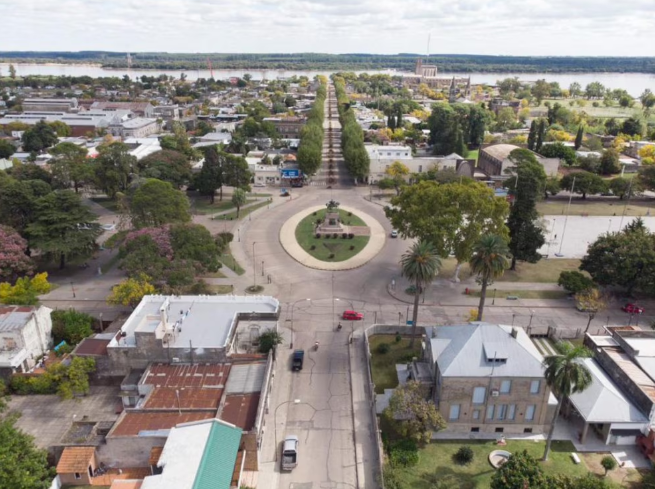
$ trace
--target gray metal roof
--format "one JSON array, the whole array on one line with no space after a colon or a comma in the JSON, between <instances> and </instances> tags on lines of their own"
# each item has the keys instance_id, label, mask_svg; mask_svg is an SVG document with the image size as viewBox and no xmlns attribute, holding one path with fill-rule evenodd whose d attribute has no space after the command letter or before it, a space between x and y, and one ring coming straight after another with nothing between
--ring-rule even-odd
<instances>
[{"instance_id":1,"label":"gray metal roof","mask_svg":"<svg viewBox=\"0 0 655 489\"><path fill-rule=\"evenodd\" d=\"M544 369L542 365L543 358L531 340L522 329L516 327L516 339L512 335L512 327L508 326L483 323L473 323L465 325L433 327L430 342L432 354L443 377L505 377L542 378Z\"/></svg>"},{"instance_id":2,"label":"gray metal roof","mask_svg":"<svg viewBox=\"0 0 655 489\"><path fill-rule=\"evenodd\" d=\"M252 363L254 364L236 365L231 368L225 390L225 394L240 394L261 392L265 376L266 367L266 363Z\"/></svg>"},{"instance_id":3,"label":"gray metal roof","mask_svg":"<svg viewBox=\"0 0 655 489\"><path fill-rule=\"evenodd\" d=\"M570 400L585 421L597 423L620 422L648 423L647 419L644 415L635 405L631 403L597 363L591 358L581 360L591 373L592 377L592 384L585 390L570 396Z\"/></svg>"}]
</instances>

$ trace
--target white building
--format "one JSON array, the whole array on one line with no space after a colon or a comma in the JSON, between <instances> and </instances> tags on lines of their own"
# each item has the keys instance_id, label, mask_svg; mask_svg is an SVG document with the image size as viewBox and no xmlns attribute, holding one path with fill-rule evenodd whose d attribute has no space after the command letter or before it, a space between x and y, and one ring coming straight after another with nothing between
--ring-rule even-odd
<instances>
[{"instance_id":1,"label":"white building","mask_svg":"<svg viewBox=\"0 0 655 489\"><path fill-rule=\"evenodd\" d=\"M447 156L429 157L416 157L412 156L411 147L407 146L393 145L371 145L367 144L365 147L368 153L370 161L369 179L369 183L375 183L388 176L384 173L394 162L398 161L407 167L411 174L418 173L424 173L433 168L440 169L450 168L456 169L457 161L464 159L456 153Z\"/></svg>"},{"instance_id":2,"label":"white building","mask_svg":"<svg viewBox=\"0 0 655 489\"><path fill-rule=\"evenodd\" d=\"M7 371L11 373L28 371L36 365L36 360L47 352L52 346L51 330L52 331L51 309L44 306L37 307L29 306L1 306L0 311L0 370Z\"/></svg>"},{"instance_id":3,"label":"white building","mask_svg":"<svg viewBox=\"0 0 655 489\"><path fill-rule=\"evenodd\" d=\"M144 138L160 131L160 126L157 119L136 117L121 122L120 125L119 133L114 135L120 136L123 138ZM112 133L115 131L112 123Z\"/></svg>"}]
</instances>

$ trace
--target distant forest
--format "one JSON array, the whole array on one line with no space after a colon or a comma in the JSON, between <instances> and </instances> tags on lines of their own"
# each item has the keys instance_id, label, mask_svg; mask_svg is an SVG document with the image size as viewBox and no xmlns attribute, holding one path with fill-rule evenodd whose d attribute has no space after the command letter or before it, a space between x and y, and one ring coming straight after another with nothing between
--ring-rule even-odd
<instances>
[{"instance_id":1,"label":"distant forest","mask_svg":"<svg viewBox=\"0 0 655 489\"><path fill-rule=\"evenodd\" d=\"M293 54L234 54L172 53L132 53L132 67L142 69L194 70L207 68L207 59L211 60L213 69L324 70L371 70L394 69L402 71L413 71L418 54L405 53L394 55L297 53ZM638 73L655 73L655 57L552 57L461 55L431 55L427 59L423 57L424 63L438 64L440 71L453 72L559 73L589 72ZM0 51L0 62L31 63L94 63L110 68L120 68L127 67L126 53L96 51L62 52Z\"/></svg>"}]
</instances>

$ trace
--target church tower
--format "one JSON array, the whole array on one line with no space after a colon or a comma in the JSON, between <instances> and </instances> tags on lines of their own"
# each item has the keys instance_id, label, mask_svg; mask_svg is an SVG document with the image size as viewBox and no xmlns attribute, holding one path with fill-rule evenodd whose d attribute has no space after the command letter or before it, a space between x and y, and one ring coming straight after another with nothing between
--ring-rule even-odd
<instances>
[{"instance_id":1,"label":"church tower","mask_svg":"<svg viewBox=\"0 0 655 489\"><path fill-rule=\"evenodd\" d=\"M449 103L455 103L457 99L457 89L455 79L453 76L449 90Z\"/></svg>"}]
</instances>

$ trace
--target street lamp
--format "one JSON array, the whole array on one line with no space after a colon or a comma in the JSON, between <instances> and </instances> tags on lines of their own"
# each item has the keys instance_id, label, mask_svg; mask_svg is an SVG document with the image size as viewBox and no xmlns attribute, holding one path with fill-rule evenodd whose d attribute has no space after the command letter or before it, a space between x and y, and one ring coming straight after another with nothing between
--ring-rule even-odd
<instances>
[{"instance_id":1,"label":"street lamp","mask_svg":"<svg viewBox=\"0 0 655 489\"><path fill-rule=\"evenodd\" d=\"M76 298L76 295L73 283L73 281L70 282L73 298Z\"/></svg>"},{"instance_id":2,"label":"street lamp","mask_svg":"<svg viewBox=\"0 0 655 489\"><path fill-rule=\"evenodd\" d=\"M494 293L492 303L492 305L495 305L495 301L497 289L495 287L494 289Z\"/></svg>"},{"instance_id":3,"label":"street lamp","mask_svg":"<svg viewBox=\"0 0 655 489\"><path fill-rule=\"evenodd\" d=\"M256 267L255 248L256 242L253 242L253 287L253 291L255 291L256 287Z\"/></svg>"},{"instance_id":4,"label":"street lamp","mask_svg":"<svg viewBox=\"0 0 655 489\"><path fill-rule=\"evenodd\" d=\"M295 306L298 302L305 301L311 301L311 299L310 298L306 298L304 299L300 299L296 301L292 304L291 311L291 333L290 348L293 348L294 336L294 325L293 314Z\"/></svg>"},{"instance_id":5,"label":"street lamp","mask_svg":"<svg viewBox=\"0 0 655 489\"><path fill-rule=\"evenodd\" d=\"M300 399L295 399L292 401L286 401L279 404L276 408L274 414L274 421L275 425L274 429L275 441L275 460L277 463L278 451L277 430L277 413L278 409L282 406L293 402L294 404L298 404L301 402Z\"/></svg>"}]
</instances>

